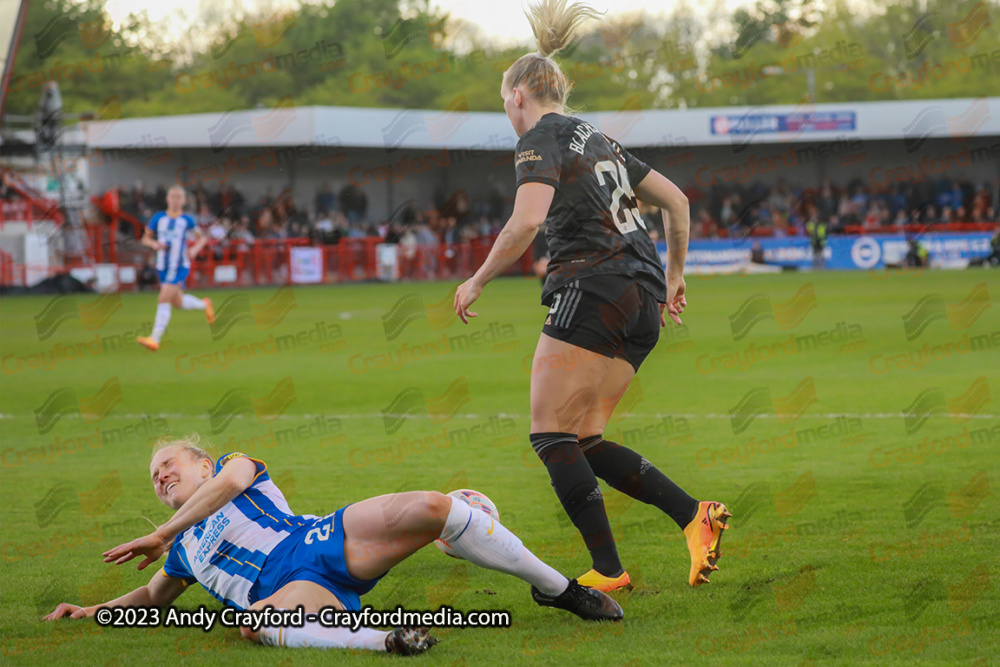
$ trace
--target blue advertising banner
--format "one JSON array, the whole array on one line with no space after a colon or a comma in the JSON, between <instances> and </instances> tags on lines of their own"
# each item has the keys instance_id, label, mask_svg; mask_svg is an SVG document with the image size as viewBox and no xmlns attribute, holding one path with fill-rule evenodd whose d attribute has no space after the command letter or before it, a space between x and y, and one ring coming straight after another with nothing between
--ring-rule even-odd
<instances>
[{"instance_id":1,"label":"blue advertising banner","mask_svg":"<svg viewBox=\"0 0 1000 667\"><path fill-rule=\"evenodd\" d=\"M808 239L803 237L786 237L782 238L691 240L686 265L696 271L732 271L749 264L753 245L759 244L767 265L792 267L803 269L812 268L813 255ZM904 262L909 246L907 238L901 234L877 234L858 236L830 236L824 252L825 267L829 269L854 270L877 269ZM919 237L919 241L928 251L931 266L960 266L972 259L990 255L991 234L987 232L974 233L934 233ZM662 260L666 261L666 243L661 241L656 244Z\"/></svg>"},{"instance_id":2,"label":"blue advertising banner","mask_svg":"<svg viewBox=\"0 0 1000 667\"><path fill-rule=\"evenodd\" d=\"M852 237L830 237L826 267L837 269L872 269L883 268L888 264L900 264L906 256L909 246L906 236L900 234L877 234ZM931 233L918 238L920 244L928 250L930 266L959 266L972 259L988 256L990 252L991 233L986 232L976 233Z\"/></svg>"},{"instance_id":3,"label":"blue advertising banner","mask_svg":"<svg viewBox=\"0 0 1000 667\"><path fill-rule=\"evenodd\" d=\"M710 127L712 135L735 135L792 132L845 131L856 129L856 112L842 112L812 112L781 114L765 113L759 114L712 116L710 120Z\"/></svg>"}]
</instances>

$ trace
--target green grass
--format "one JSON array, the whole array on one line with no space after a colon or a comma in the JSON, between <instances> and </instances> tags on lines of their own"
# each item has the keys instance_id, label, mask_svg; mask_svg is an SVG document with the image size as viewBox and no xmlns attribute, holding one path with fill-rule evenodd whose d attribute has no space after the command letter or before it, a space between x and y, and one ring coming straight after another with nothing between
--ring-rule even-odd
<instances>
[{"instance_id":1,"label":"green grass","mask_svg":"<svg viewBox=\"0 0 1000 667\"><path fill-rule=\"evenodd\" d=\"M697 498L725 501L736 513L710 587L687 587L688 556L679 530L655 510L608 489L606 501L623 561L638 586L618 597L627 614L621 626L593 625L532 604L524 583L447 558L431 546L392 571L364 601L377 607L509 609L515 624L510 630L439 630L443 642L417 661L423 664L832 664L887 663L985 664L998 653L1000 554L997 451L1000 438L1000 352L996 346L930 360L921 368L902 368L898 355L999 331L996 305L962 330L938 318L915 340L907 342L902 319L925 294L941 294L946 304L959 304L984 280L994 300L1000 293L995 273L837 273L691 279L685 334L671 328L647 361L606 434L636 449ZM220 452L237 449L265 459L297 512L321 514L369 496L406 489L479 488L498 504L504 523L553 566L574 577L589 568L589 560L528 443L528 377L523 360L533 352L543 317L537 281L508 279L487 287L471 326L419 318L387 342L381 318L403 295L418 293L430 307L452 288L444 283L294 288L295 305L277 326L263 330L248 318L215 343L200 313L175 312L168 334L171 347L153 355L135 345L62 359L51 368L29 368L28 357L128 331L153 318L153 295L123 295L120 308L99 329L85 330L82 319L68 319L48 340L39 340L34 320L51 298L5 298L2 302L2 438L0 620L3 665L74 664L388 664L389 656L272 650L242 642L232 629L101 630L91 621L44 623L39 617L58 603L111 598L146 582L148 573L103 564L100 553L169 517L148 484L149 437L199 431ZM106 418L90 424L71 414L40 435L34 413L55 390L67 388L86 400L111 378L119 378L122 398ZM469 398L451 419L412 418L388 436L381 411L405 388L418 387L432 400L464 376ZM208 412L229 390L245 388L253 399L266 396L287 376L293 380L295 399L274 422L243 415L214 436ZM192 358L311 329L318 323L339 327L341 339L322 353L318 342L192 372ZM753 388L766 387L779 406L805 379L802 417L788 423L767 413L735 435L728 413ZM973 390L966 405L979 416L966 422L939 411L910 436L901 413L931 387L930 398L956 399ZM843 351L839 342L789 354L772 345L837 328L863 331L863 349ZM754 294L767 294L780 317L758 322L744 339L733 341L729 317ZM816 307L797 324L780 309L807 281L815 287ZM489 331L497 340L473 340L464 349L440 353L424 345L465 333ZM184 608L219 605L198 587L177 600ZM744 368L728 367L752 345L770 354ZM321 415L332 428L276 439L276 432L315 424ZM397 368L376 366L405 347L423 349ZM109 430L153 425L155 433L114 437ZM489 425L499 430L468 438L457 430ZM260 306L275 293L270 289L245 292ZM952 440L919 457L921 442ZM992 401L984 403L979 377L986 377ZM217 306L235 292L210 292ZM992 442L977 435L992 427Z\"/></svg>"}]
</instances>

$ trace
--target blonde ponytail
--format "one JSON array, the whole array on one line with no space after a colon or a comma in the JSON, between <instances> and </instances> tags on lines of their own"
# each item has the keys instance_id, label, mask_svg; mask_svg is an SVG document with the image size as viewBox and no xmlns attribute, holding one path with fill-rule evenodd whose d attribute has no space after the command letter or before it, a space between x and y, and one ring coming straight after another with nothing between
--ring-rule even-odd
<instances>
[{"instance_id":1,"label":"blonde ponytail","mask_svg":"<svg viewBox=\"0 0 1000 667\"><path fill-rule=\"evenodd\" d=\"M521 85L536 101L563 109L566 105L571 86L558 64L551 57L570 44L574 34L581 23L590 18L600 18L600 13L585 5L573 3L568 0L540 0L530 3L526 15L536 39L538 51L523 56L513 63L505 75L505 84L509 89Z\"/></svg>"},{"instance_id":2,"label":"blonde ponytail","mask_svg":"<svg viewBox=\"0 0 1000 667\"><path fill-rule=\"evenodd\" d=\"M580 24L589 18L599 19L600 13L585 5L574 3L570 5L569 0L541 0L529 4L529 9L526 13L528 20L536 39L539 54L543 57L551 57L571 43L573 35Z\"/></svg>"}]
</instances>

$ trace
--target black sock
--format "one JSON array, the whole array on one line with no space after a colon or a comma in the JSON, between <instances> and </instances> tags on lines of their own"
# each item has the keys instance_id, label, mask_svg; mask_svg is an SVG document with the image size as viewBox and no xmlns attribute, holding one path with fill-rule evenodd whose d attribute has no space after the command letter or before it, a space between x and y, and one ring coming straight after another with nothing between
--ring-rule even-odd
<instances>
[{"instance_id":1,"label":"black sock","mask_svg":"<svg viewBox=\"0 0 1000 667\"><path fill-rule=\"evenodd\" d=\"M698 512L698 501L691 497L643 457L632 450L603 439L603 435L594 435L581 440L580 445L592 470L611 487L635 499L657 507L672 518L681 529L685 528Z\"/></svg>"},{"instance_id":2,"label":"black sock","mask_svg":"<svg viewBox=\"0 0 1000 667\"><path fill-rule=\"evenodd\" d=\"M619 576L623 570L606 513L602 496L597 479L582 452L576 434L556 433L534 433L530 435L531 444L546 467L553 487L567 514L580 533L592 557L594 570L606 576Z\"/></svg>"}]
</instances>

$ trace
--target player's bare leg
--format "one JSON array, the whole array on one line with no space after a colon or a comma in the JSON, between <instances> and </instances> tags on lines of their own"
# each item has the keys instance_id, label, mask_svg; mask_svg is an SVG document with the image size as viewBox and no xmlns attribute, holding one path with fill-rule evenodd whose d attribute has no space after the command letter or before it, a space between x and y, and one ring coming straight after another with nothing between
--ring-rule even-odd
<instances>
[{"instance_id":1,"label":"player's bare leg","mask_svg":"<svg viewBox=\"0 0 1000 667\"><path fill-rule=\"evenodd\" d=\"M343 513L344 549L348 572L357 579L366 580L380 576L397 564L434 540L441 539L461 557L478 566L507 573L532 584L533 597L541 605L562 608L590 620L619 620L623 614L617 603L603 595L588 592L540 560L512 533L498 521L462 502L437 492L416 491L380 496L349 506Z\"/></svg>"},{"instance_id":2,"label":"player's bare leg","mask_svg":"<svg viewBox=\"0 0 1000 667\"><path fill-rule=\"evenodd\" d=\"M149 337L138 337L136 342L152 351L157 351L162 337L170 321L173 307L187 310L204 310L209 323L213 323L215 318L213 305L209 298L202 299L185 293L179 284L161 284L156 315L152 332Z\"/></svg>"},{"instance_id":3,"label":"player's bare leg","mask_svg":"<svg viewBox=\"0 0 1000 667\"><path fill-rule=\"evenodd\" d=\"M629 362L621 358L609 359L609 367L602 383L598 388L594 401L584 416L579 431L580 439L603 433L607 423L630 384L635 375L635 370Z\"/></svg>"},{"instance_id":4,"label":"player's bare leg","mask_svg":"<svg viewBox=\"0 0 1000 667\"><path fill-rule=\"evenodd\" d=\"M531 380L531 432L559 430L578 434L616 360L556 339L541 333L533 360Z\"/></svg>"},{"instance_id":5,"label":"player's bare leg","mask_svg":"<svg viewBox=\"0 0 1000 667\"><path fill-rule=\"evenodd\" d=\"M425 628L400 628L390 631L361 627L356 630L349 628L325 627L317 621L307 622L302 627L262 628L256 631L249 627L241 627L241 635L246 639L271 646L360 649L412 655L424 652L436 643ZM316 613L325 608L345 609L343 605L335 595L318 584L308 581L295 581L287 584L272 595L255 603L249 609L258 610L270 606L275 608L292 610L302 607L305 614Z\"/></svg>"},{"instance_id":6,"label":"player's bare leg","mask_svg":"<svg viewBox=\"0 0 1000 667\"><path fill-rule=\"evenodd\" d=\"M440 536L451 508L451 498L436 492L413 491L379 496L350 505L343 513L343 527L345 535L344 549L348 572L358 580L367 580L380 576Z\"/></svg>"},{"instance_id":7,"label":"player's bare leg","mask_svg":"<svg viewBox=\"0 0 1000 667\"><path fill-rule=\"evenodd\" d=\"M214 307L210 299L206 298L200 298L181 292L180 308L186 310L204 310L206 314L206 318L209 324L214 323L215 319Z\"/></svg>"},{"instance_id":8,"label":"player's bare leg","mask_svg":"<svg viewBox=\"0 0 1000 667\"><path fill-rule=\"evenodd\" d=\"M138 337L136 342L152 351L157 351L162 337L170 321L173 307L182 307L182 291L179 285L165 283L160 286L157 309L152 334L148 337Z\"/></svg>"},{"instance_id":9,"label":"player's bare leg","mask_svg":"<svg viewBox=\"0 0 1000 667\"><path fill-rule=\"evenodd\" d=\"M578 435L586 417L599 398L599 393L614 365L613 359L556 339L542 333L534 356L531 380L531 444L546 468L557 496L569 517L580 533L590 553L594 570L602 576L617 579L624 574L607 516L597 479L580 446Z\"/></svg>"},{"instance_id":10,"label":"player's bare leg","mask_svg":"<svg viewBox=\"0 0 1000 667\"><path fill-rule=\"evenodd\" d=\"M316 583L309 581L294 581L287 584L270 596L251 605L250 609L256 610L271 606L278 609L294 609L301 605L306 613L315 613L324 607L333 607L337 609L344 609L343 605L334 594ZM245 639L260 642L259 632L247 627L242 627L241 634Z\"/></svg>"}]
</instances>

